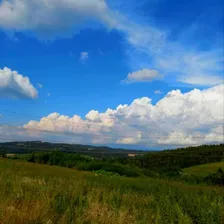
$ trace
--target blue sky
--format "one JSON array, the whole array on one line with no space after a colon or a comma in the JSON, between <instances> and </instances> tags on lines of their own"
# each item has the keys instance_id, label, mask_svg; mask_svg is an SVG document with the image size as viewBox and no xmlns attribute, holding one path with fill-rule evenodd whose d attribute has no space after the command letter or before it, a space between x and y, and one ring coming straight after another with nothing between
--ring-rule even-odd
<instances>
[{"instance_id":1,"label":"blue sky","mask_svg":"<svg viewBox=\"0 0 224 224\"><path fill-rule=\"evenodd\" d=\"M223 141L223 130L220 126L223 120L223 114L217 113L222 109L223 73L223 2L218 0L171 1L159 0L130 1L72 0L61 1L57 0L10 0L0 0L0 120L2 127L2 133L6 133L13 126L20 128L20 135L16 132L10 137L14 140L39 138L39 139L55 141L54 132L62 134L61 141L76 142L98 144L121 145L125 147L150 147L147 142L152 137L153 147L160 147L206 143ZM202 110L202 118L197 127L177 127L169 132L163 132L165 127L170 127L179 122L184 123L183 117L198 119L192 111L194 107ZM75 115L80 116L82 124L96 128L85 130L79 130L79 123L75 123L70 119ZM44 117L46 118L53 113L59 114L52 121L54 125L39 120ZM173 123L166 123L164 127L160 116L168 118L172 115L176 117ZM174 106L164 105L162 109L157 106L158 102L169 102L171 94L173 98ZM69 139L63 135L68 132L75 134L79 133L82 137ZM62 126L55 125L62 116L67 116ZM28 82L19 79L19 74L29 78ZM152 135L154 129L158 129L157 140ZM85 115L93 110L98 112L90 117ZM208 102L217 106L212 109L207 108ZM181 111L177 113L178 107L189 109ZM9 139L9 135L2 135L2 139ZM106 112L109 107L113 110L112 114ZM127 105L127 108L116 108L120 105ZM210 120L210 114L214 114L210 123L204 122ZM134 103L136 99L140 99L141 103ZM29 125L31 120L35 120L35 124ZM90 131L98 133L92 137ZM158 140L159 136L164 138L163 142ZM44 131L51 131L51 136ZM99 142L100 135L104 140ZM145 124L151 127L146 129ZM205 130L199 133L198 129ZM195 134L200 136L195 139ZM133 122L139 125L133 126ZM144 97L150 99L145 101ZM209 135L216 133L213 137ZM207 96L208 91L211 97Z\"/></svg>"}]
</instances>

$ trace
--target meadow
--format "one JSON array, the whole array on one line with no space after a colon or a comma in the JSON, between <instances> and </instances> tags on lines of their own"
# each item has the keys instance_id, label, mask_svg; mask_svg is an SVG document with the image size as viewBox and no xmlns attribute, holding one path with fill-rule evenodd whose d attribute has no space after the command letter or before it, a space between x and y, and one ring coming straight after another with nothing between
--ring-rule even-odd
<instances>
[{"instance_id":1,"label":"meadow","mask_svg":"<svg viewBox=\"0 0 224 224\"><path fill-rule=\"evenodd\" d=\"M198 185L190 184L182 182L162 179L156 179L142 176L133 178L120 176L107 176L92 172L84 171L80 171L70 168L32 163L16 160L2 158L0 161L0 224L7 224L83 224L91 223L96 224L100 223L111 224L116 223L121 224L125 223L130 224L134 223L177 224L220 224L224 223L224 188L216 186Z\"/></svg>"},{"instance_id":2,"label":"meadow","mask_svg":"<svg viewBox=\"0 0 224 224\"><path fill-rule=\"evenodd\" d=\"M189 175L193 175L201 177L205 177L206 176L214 173L220 168L224 170L224 161L221 162L211 163L200 165L190 167L186 168L185 168L182 170L184 174Z\"/></svg>"}]
</instances>

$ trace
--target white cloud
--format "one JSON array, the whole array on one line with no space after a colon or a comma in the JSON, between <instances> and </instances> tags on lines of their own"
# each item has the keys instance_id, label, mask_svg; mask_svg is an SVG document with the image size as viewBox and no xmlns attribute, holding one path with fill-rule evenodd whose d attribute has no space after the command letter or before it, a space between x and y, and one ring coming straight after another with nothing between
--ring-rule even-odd
<instances>
[{"instance_id":1,"label":"white cloud","mask_svg":"<svg viewBox=\"0 0 224 224\"><path fill-rule=\"evenodd\" d=\"M80 61L85 62L88 58L88 52L81 52L80 55Z\"/></svg>"},{"instance_id":2,"label":"white cloud","mask_svg":"<svg viewBox=\"0 0 224 224\"><path fill-rule=\"evenodd\" d=\"M163 92L159 90L155 90L154 93L155 94L162 94Z\"/></svg>"},{"instance_id":3,"label":"white cloud","mask_svg":"<svg viewBox=\"0 0 224 224\"><path fill-rule=\"evenodd\" d=\"M141 140L141 132L137 132L135 137L127 137L121 138L116 141L117 144L121 144L134 145L140 142Z\"/></svg>"},{"instance_id":4,"label":"white cloud","mask_svg":"<svg viewBox=\"0 0 224 224\"><path fill-rule=\"evenodd\" d=\"M7 31L21 31L23 32L30 31L36 34L38 38L47 39L54 39L58 37L70 37L74 35L76 31L87 26L89 20L91 22L95 21L104 25L105 27L115 29L123 33L128 43L127 48L132 50L127 50L130 61L131 70L136 70L153 67L162 71L165 77L165 81L170 82L180 82L190 84L196 86L213 86L223 81L223 48L220 49L212 46L209 50L199 50L191 44L182 44L184 36L186 38L198 30L187 28L182 31L183 35L180 35L179 40L173 41L169 39L171 30L162 30L150 24L137 23L134 18L129 15L125 15L116 11L108 6L105 0L18 0L2 0L0 3L0 26ZM199 29L201 26L193 26ZM144 17L141 21L145 21Z\"/></svg>"},{"instance_id":5,"label":"white cloud","mask_svg":"<svg viewBox=\"0 0 224 224\"><path fill-rule=\"evenodd\" d=\"M154 80L162 79L163 77L157 70L143 69L138 71L130 73L129 73L126 79L121 82L123 82L127 83L136 82L150 82Z\"/></svg>"},{"instance_id":6,"label":"white cloud","mask_svg":"<svg viewBox=\"0 0 224 224\"><path fill-rule=\"evenodd\" d=\"M179 81L183 83L195 85L202 86L213 86L222 83L224 80L221 76L204 75L184 75L179 78Z\"/></svg>"},{"instance_id":7,"label":"white cloud","mask_svg":"<svg viewBox=\"0 0 224 224\"><path fill-rule=\"evenodd\" d=\"M213 86L222 83L224 69L223 65L224 61L224 54L223 47L217 46L214 45L206 50L200 50L190 43L186 44L187 40L185 39L185 44L182 44L183 40L179 39L172 41L169 39L169 35L172 30L162 30L148 23L147 25L134 23L132 18L128 18L124 16L120 15L117 24L115 28L123 32L129 44L129 47L127 51L127 56L129 57L130 67L134 70L153 67L162 71L166 82L180 82L196 86ZM181 32L186 33L186 29ZM187 33L191 32L195 32L195 30L187 32ZM221 43L222 40L218 41Z\"/></svg>"},{"instance_id":8,"label":"white cloud","mask_svg":"<svg viewBox=\"0 0 224 224\"><path fill-rule=\"evenodd\" d=\"M51 95L50 91L49 93L48 91L47 96L50 97Z\"/></svg>"},{"instance_id":9,"label":"white cloud","mask_svg":"<svg viewBox=\"0 0 224 224\"><path fill-rule=\"evenodd\" d=\"M38 94L38 92L35 88L31 83L28 77L24 76L20 74L16 71L14 71L9 68L5 67L6 68L0 69L0 97L19 98L37 98Z\"/></svg>"},{"instance_id":10,"label":"white cloud","mask_svg":"<svg viewBox=\"0 0 224 224\"><path fill-rule=\"evenodd\" d=\"M41 88L39 89L43 88L43 85L41 83L37 83L38 88Z\"/></svg>"},{"instance_id":11,"label":"white cloud","mask_svg":"<svg viewBox=\"0 0 224 224\"><path fill-rule=\"evenodd\" d=\"M165 44L166 44L167 35L165 31L160 30L155 27L148 25L144 25L133 22L133 19L128 18L125 16L120 14L117 18L119 20L116 25L115 28L121 31L125 34L126 38L131 45L140 52L148 53L151 52L154 54L160 53L163 49Z\"/></svg>"},{"instance_id":12,"label":"white cloud","mask_svg":"<svg viewBox=\"0 0 224 224\"><path fill-rule=\"evenodd\" d=\"M109 109L102 113L93 109L87 113L84 119L77 115L70 117L62 115L58 113L53 113L45 117L38 121L31 121L24 125L25 130L29 130L32 133L37 133L40 137L44 131L53 132L52 137L55 132L67 136L65 141L76 138L82 143L107 144L136 144L149 147L151 145L157 146L166 145L175 146L173 145L182 146L210 143L218 143L224 141L223 123L224 121L224 103L223 98L224 86L223 84L204 90L195 89L187 93L183 93L179 90L173 90L167 93L157 104L153 105L150 98L146 97L136 99L129 105L119 105L115 110Z\"/></svg>"},{"instance_id":13,"label":"white cloud","mask_svg":"<svg viewBox=\"0 0 224 224\"><path fill-rule=\"evenodd\" d=\"M102 23L109 27L113 27L115 22L107 5L104 0L58 0L3 0L0 4L0 27L1 27L7 30L24 31L32 31L37 34L41 38L53 38L56 36L68 36L74 33L74 28L79 26L79 25L89 21L97 21Z\"/></svg>"},{"instance_id":14,"label":"white cloud","mask_svg":"<svg viewBox=\"0 0 224 224\"><path fill-rule=\"evenodd\" d=\"M172 45L168 45L171 50L168 54L164 53L163 55L159 55L154 59L156 66L163 70L166 75L167 75L167 79L174 74L176 74L176 81L197 86L213 86L219 84L223 82L223 65L224 59L223 54L223 50L215 50L204 52L194 50L194 51L186 49L182 46L174 47Z\"/></svg>"}]
</instances>

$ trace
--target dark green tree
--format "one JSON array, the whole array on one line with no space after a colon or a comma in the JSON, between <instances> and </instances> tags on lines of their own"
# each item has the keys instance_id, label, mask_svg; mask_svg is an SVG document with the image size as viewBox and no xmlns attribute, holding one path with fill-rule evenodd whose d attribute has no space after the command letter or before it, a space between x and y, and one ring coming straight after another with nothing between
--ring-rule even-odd
<instances>
[{"instance_id":1,"label":"dark green tree","mask_svg":"<svg viewBox=\"0 0 224 224\"><path fill-rule=\"evenodd\" d=\"M7 151L3 148L4 149L0 149L0 157L6 158L7 157L6 152Z\"/></svg>"}]
</instances>

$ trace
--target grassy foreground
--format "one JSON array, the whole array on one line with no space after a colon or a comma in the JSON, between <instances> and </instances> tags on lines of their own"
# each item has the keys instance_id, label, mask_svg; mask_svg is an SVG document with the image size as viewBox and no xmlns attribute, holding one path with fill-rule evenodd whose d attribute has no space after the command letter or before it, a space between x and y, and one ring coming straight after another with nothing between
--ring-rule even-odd
<instances>
[{"instance_id":1,"label":"grassy foreground","mask_svg":"<svg viewBox=\"0 0 224 224\"><path fill-rule=\"evenodd\" d=\"M82 172L67 168L36 164L4 159L0 159L0 224L45 224L66 223L70 224L99 223L111 224L116 223L125 223L130 224L134 223L183 224L198 223L217 224L224 223L224 188L216 187L193 185L189 185L179 182L146 178L107 177L87 172Z\"/></svg>"},{"instance_id":2,"label":"grassy foreground","mask_svg":"<svg viewBox=\"0 0 224 224\"><path fill-rule=\"evenodd\" d=\"M185 168L182 170L184 174L193 175L201 177L205 177L206 176L214 173L220 168L224 170L224 161L222 162L211 163L200 165L194 166L187 168Z\"/></svg>"}]
</instances>

